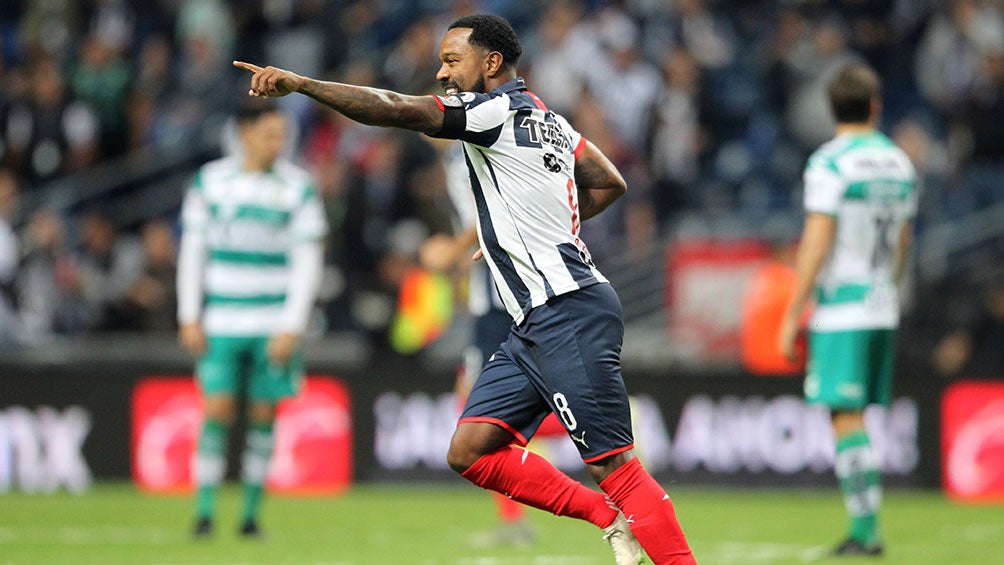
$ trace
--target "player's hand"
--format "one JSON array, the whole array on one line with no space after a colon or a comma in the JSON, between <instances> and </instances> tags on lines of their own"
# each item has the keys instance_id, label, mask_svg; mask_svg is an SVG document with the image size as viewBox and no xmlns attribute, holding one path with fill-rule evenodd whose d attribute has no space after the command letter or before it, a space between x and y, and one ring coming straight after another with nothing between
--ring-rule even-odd
<instances>
[{"instance_id":1,"label":"player's hand","mask_svg":"<svg viewBox=\"0 0 1004 565\"><path fill-rule=\"evenodd\" d=\"M198 322L182 323L179 328L179 340L183 347L196 356L202 355L206 349L206 339L201 324Z\"/></svg>"},{"instance_id":2,"label":"player's hand","mask_svg":"<svg viewBox=\"0 0 1004 565\"><path fill-rule=\"evenodd\" d=\"M267 354L271 362L277 365L286 365L291 359L299 344L300 338L298 335L290 333L280 333L271 337L267 346Z\"/></svg>"},{"instance_id":3,"label":"player's hand","mask_svg":"<svg viewBox=\"0 0 1004 565\"><path fill-rule=\"evenodd\" d=\"M306 78L286 70L270 66L263 68L249 63L234 60L233 65L238 68L251 72L250 89L248 93L250 96L279 97L295 92L306 82Z\"/></svg>"},{"instance_id":4,"label":"player's hand","mask_svg":"<svg viewBox=\"0 0 1004 565\"><path fill-rule=\"evenodd\" d=\"M797 319L793 319L789 316L785 316L782 322L779 333L778 342L779 351L790 361L795 361L799 360L800 355L796 344L799 332L798 322Z\"/></svg>"},{"instance_id":5,"label":"player's hand","mask_svg":"<svg viewBox=\"0 0 1004 565\"><path fill-rule=\"evenodd\" d=\"M481 248L478 248L473 254L471 258L472 261L476 262L482 259L483 257L483 253Z\"/></svg>"}]
</instances>

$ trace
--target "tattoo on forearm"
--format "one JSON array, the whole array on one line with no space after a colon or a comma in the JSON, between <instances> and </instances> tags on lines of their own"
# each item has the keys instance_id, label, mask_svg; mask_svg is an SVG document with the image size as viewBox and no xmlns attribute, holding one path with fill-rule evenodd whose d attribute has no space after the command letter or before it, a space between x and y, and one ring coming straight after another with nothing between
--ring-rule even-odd
<instances>
[{"instance_id":1,"label":"tattoo on forearm","mask_svg":"<svg viewBox=\"0 0 1004 565\"><path fill-rule=\"evenodd\" d=\"M577 184L585 189L609 186L612 184L610 176L600 163L588 156L584 155L575 163L575 178Z\"/></svg>"},{"instance_id":2,"label":"tattoo on forearm","mask_svg":"<svg viewBox=\"0 0 1004 565\"><path fill-rule=\"evenodd\" d=\"M355 121L368 125L403 128L432 134L442 126L442 114L432 101L422 104L424 97L407 96L387 90L312 80L301 89L302 93Z\"/></svg>"},{"instance_id":3,"label":"tattoo on forearm","mask_svg":"<svg viewBox=\"0 0 1004 565\"><path fill-rule=\"evenodd\" d=\"M584 221L596 215L601 210L597 210L596 200L590 190L585 188L579 187L578 190L578 202L580 218Z\"/></svg>"}]
</instances>

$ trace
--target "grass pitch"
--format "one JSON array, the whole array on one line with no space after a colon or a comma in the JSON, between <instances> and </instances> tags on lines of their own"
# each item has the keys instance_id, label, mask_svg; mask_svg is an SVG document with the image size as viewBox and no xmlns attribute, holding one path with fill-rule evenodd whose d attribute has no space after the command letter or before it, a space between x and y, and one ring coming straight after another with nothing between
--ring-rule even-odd
<instances>
[{"instance_id":1,"label":"grass pitch","mask_svg":"<svg viewBox=\"0 0 1004 565\"><path fill-rule=\"evenodd\" d=\"M261 522L267 537L257 541L240 540L236 534L239 492L231 486L222 492L216 533L213 539L195 542L190 537L192 501L186 496L147 496L127 484L100 484L85 496L0 494L0 564L256 564L535 565L602 565L614 562L599 530L586 523L529 510L529 517L538 534L536 543L528 547L483 549L472 546L472 536L495 526L494 504L489 495L465 483L453 485L357 486L342 496L327 498L267 498ZM882 521L888 550L885 559L818 559L842 535L845 517L836 490L750 490L679 487L671 490L679 515L701 565L731 564L746 565L821 563L954 564L963 565L1004 564L1004 507L957 505L935 491L891 491L886 493Z\"/></svg>"}]
</instances>

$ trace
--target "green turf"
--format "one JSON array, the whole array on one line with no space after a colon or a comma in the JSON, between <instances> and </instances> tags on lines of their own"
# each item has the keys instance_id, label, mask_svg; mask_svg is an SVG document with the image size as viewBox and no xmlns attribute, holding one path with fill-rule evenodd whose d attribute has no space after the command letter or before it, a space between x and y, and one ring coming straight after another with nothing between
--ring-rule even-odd
<instances>
[{"instance_id":1,"label":"green turf","mask_svg":"<svg viewBox=\"0 0 1004 565\"><path fill-rule=\"evenodd\" d=\"M231 487L223 492L216 537L196 544L189 537L192 503L186 496L145 496L127 485L100 485L84 496L0 494L0 564L319 564L600 565L614 562L597 528L584 523L531 510L530 518L538 533L538 543L526 548L478 549L471 546L471 535L494 526L493 502L487 494L463 483L446 486L358 486L342 496L321 499L272 497L266 503L262 524L268 537L254 543L237 538L238 491ZM844 519L837 492L802 490L743 490L680 488L670 491L700 564L738 564L743 565L807 563L841 536ZM936 492L888 491L882 519L888 550L886 559L844 559L837 563L940 564L1004 564L1004 508L997 506L971 506L952 503Z\"/></svg>"}]
</instances>

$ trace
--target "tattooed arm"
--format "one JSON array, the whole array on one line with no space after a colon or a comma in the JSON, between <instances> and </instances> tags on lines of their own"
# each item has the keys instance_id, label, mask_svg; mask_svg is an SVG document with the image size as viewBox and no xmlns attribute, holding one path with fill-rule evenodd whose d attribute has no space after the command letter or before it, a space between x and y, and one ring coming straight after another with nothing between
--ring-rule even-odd
<instances>
[{"instance_id":1,"label":"tattooed arm","mask_svg":"<svg viewBox=\"0 0 1004 565\"><path fill-rule=\"evenodd\" d=\"M601 151L592 143L587 141L586 146L575 162L574 175L578 190L579 210L582 220L584 221L600 213L627 191L626 183L617 169Z\"/></svg>"},{"instance_id":2,"label":"tattooed arm","mask_svg":"<svg viewBox=\"0 0 1004 565\"><path fill-rule=\"evenodd\" d=\"M234 66L252 73L249 92L250 96L279 97L295 92L299 92L341 113L352 120L368 125L401 128L432 134L442 130L444 114L432 96L410 96L387 90L317 80L274 67L260 67L246 62L234 61Z\"/></svg>"}]
</instances>

